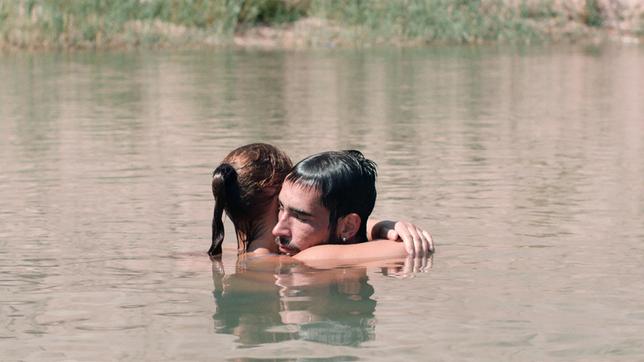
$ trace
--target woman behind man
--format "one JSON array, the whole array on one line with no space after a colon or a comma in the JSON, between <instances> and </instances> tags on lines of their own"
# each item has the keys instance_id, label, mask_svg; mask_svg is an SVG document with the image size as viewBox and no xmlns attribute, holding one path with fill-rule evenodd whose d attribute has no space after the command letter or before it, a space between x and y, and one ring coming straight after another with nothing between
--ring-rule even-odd
<instances>
[{"instance_id":1,"label":"woman behind man","mask_svg":"<svg viewBox=\"0 0 644 362\"><path fill-rule=\"evenodd\" d=\"M238 253L250 252L263 253L277 253L277 246L271 231L277 220L278 203L277 198L284 180L292 167L292 162L286 154L272 145L260 143L254 143L237 148L227 155L213 173L212 188L215 201L212 226L212 244L208 252L211 257L222 253L222 244L224 237L223 214L225 210L235 228L238 246ZM376 222L368 220L368 234L372 240L374 236L396 240L399 236L404 242L404 246L409 254L422 254L423 247L432 249L431 238L428 233L411 224L403 222ZM368 247L373 248L384 245L391 250L403 248L400 244L394 245L392 241L379 244L374 243ZM340 253L354 248L363 248L366 246L350 245L332 245ZM387 256L388 252L382 251L382 257Z\"/></svg>"}]
</instances>

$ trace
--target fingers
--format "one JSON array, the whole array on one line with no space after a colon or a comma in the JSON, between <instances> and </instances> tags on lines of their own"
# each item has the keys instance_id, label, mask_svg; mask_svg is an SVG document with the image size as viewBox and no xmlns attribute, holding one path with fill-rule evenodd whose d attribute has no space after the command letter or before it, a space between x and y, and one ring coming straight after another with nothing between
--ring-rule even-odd
<instances>
[{"instance_id":1,"label":"fingers","mask_svg":"<svg viewBox=\"0 0 644 362\"><path fill-rule=\"evenodd\" d=\"M408 276L412 274L413 272L415 258L412 256L408 256L405 260L402 271L402 275L404 276Z\"/></svg>"},{"instance_id":2,"label":"fingers","mask_svg":"<svg viewBox=\"0 0 644 362\"><path fill-rule=\"evenodd\" d=\"M421 251L423 252L419 255L429 255L431 252L430 248L431 248L430 238L428 238L428 233L423 230L419 228L416 229L416 230L419 236L420 242L419 240Z\"/></svg>"},{"instance_id":3,"label":"fingers","mask_svg":"<svg viewBox=\"0 0 644 362\"><path fill-rule=\"evenodd\" d=\"M427 273L432 268L433 258L431 255L424 255L426 256L414 257L408 256L406 260L404 265L403 270L406 274L412 273Z\"/></svg>"},{"instance_id":4,"label":"fingers","mask_svg":"<svg viewBox=\"0 0 644 362\"><path fill-rule=\"evenodd\" d=\"M412 226L412 230L411 234L417 237L415 245L415 250L417 251L417 255L428 255L434 252L434 244L432 236L426 231L414 225L410 225Z\"/></svg>"},{"instance_id":5,"label":"fingers","mask_svg":"<svg viewBox=\"0 0 644 362\"><path fill-rule=\"evenodd\" d=\"M434 252L435 248L432 236L428 232L417 226L408 222L403 221L399 221L394 224L393 228L388 230L386 235L388 240L396 240L400 239L403 243L407 254L411 256L421 256L428 255Z\"/></svg>"},{"instance_id":6,"label":"fingers","mask_svg":"<svg viewBox=\"0 0 644 362\"><path fill-rule=\"evenodd\" d=\"M421 256L426 254L426 251L427 247L424 242L423 239L419 233L417 227L413 226L412 224L409 228L412 239L413 240L415 256Z\"/></svg>"},{"instance_id":7,"label":"fingers","mask_svg":"<svg viewBox=\"0 0 644 362\"><path fill-rule=\"evenodd\" d=\"M405 230L405 234L407 234L407 237L411 239L411 246L413 244L414 252L408 255L415 256L424 255L423 248L423 239L418 235L418 231L415 225L407 223L401 223L401 229L404 225Z\"/></svg>"},{"instance_id":8,"label":"fingers","mask_svg":"<svg viewBox=\"0 0 644 362\"><path fill-rule=\"evenodd\" d=\"M433 254L425 258L424 262L424 266L422 267L421 272L426 273L433 267Z\"/></svg>"},{"instance_id":9,"label":"fingers","mask_svg":"<svg viewBox=\"0 0 644 362\"><path fill-rule=\"evenodd\" d=\"M422 250L423 254L421 255L428 255L431 253L429 243L426 237L421 233L422 243L421 241L422 246Z\"/></svg>"},{"instance_id":10,"label":"fingers","mask_svg":"<svg viewBox=\"0 0 644 362\"><path fill-rule=\"evenodd\" d=\"M389 229L386 234L386 239L393 241L394 241L398 240L399 236L399 234L393 229Z\"/></svg>"},{"instance_id":11,"label":"fingers","mask_svg":"<svg viewBox=\"0 0 644 362\"><path fill-rule=\"evenodd\" d=\"M425 272L425 268L427 264L427 257L425 256L418 257L408 256L405 261L402 269L402 273L399 277L406 278L411 278L417 273L421 272Z\"/></svg>"},{"instance_id":12,"label":"fingers","mask_svg":"<svg viewBox=\"0 0 644 362\"><path fill-rule=\"evenodd\" d=\"M414 273L418 273L422 271L423 265L425 262L427 258L425 257L418 257L420 258L415 258L414 263Z\"/></svg>"},{"instance_id":13,"label":"fingers","mask_svg":"<svg viewBox=\"0 0 644 362\"><path fill-rule=\"evenodd\" d=\"M433 255L417 256L412 256L408 255L405 259L400 261L393 265L388 265L381 268L381 273L385 276L401 279L415 278L415 274L424 273L428 273L432 267L433 259Z\"/></svg>"},{"instance_id":14,"label":"fingers","mask_svg":"<svg viewBox=\"0 0 644 362\"><path fill-rule=\"evenodd\" d=\"M404 243L408 254L412 256L423 255L427 254L428 247L427 242L422 235L423 230L414 225L410 223L400 221L395 224L395 229Z\"/></svg>"},{"instance_id":15,"label":"fingers","mask_svg":"<svg viewBox=\"0 0 644 362\"><path fill-rule=\"evenodd\" d=\"M428 253L433 253L435 249L435 248L432 236L426 231L423 230L422 232L422 236L423 235L427 245L427 249Z\"/></svg>"},{"instance_id":16,"label":"fingers","mask_svg":"<svg viewBox=\"0 0 644 362\"><path fill-rule=\"evenodd\" d=\"M409 256L416 256L416 249L413 236L410 233L409 229L401 222L397 222L395 228L396 231L403 243L406 251Z\"/></svg>"}]
</instances>

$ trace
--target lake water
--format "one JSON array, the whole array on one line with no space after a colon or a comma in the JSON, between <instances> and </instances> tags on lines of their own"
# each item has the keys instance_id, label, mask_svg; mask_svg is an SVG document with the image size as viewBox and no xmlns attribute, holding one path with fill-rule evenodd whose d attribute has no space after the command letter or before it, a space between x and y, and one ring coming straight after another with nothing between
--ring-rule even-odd
<instances>
[{"instance_id":1,"label":"lake water","mask_svg":"<svg viewBox=\"0 0 644 362\"><path fill-rule=\"evenodd\" d=\"M594 361L644 360L644 46L572 47L503 48L437 48L417 50L239 51L151 51L42 54L5 54L0 56L0 360L295 360L528 360ZM227 234L223 265L213 265L204 253L210 245L211 172L229 150L256 140L276 144L297 160L323 150L357 148L379 164L377 217L411 220L432 232L438 248L426 272L406 272L402 263L316 271L287 264L263 271L236 266L235 241Z\"/></svg>"}]
</instances>

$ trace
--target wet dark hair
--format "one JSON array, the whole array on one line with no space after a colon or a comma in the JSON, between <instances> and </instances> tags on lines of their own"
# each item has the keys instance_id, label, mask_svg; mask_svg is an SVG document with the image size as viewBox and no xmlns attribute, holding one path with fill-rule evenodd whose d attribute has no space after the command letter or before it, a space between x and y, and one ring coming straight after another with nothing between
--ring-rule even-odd
<instances>
[{"instance_id":1,"label":"wet dark hair","mask_svg":"<svg viewBox=\"0 0 644 362\"><path fill-rule=\"evenodd\" d=\"M212 242L208 254L212 256L221 254L225 232L222 219L224 210L235 226L239 253L247 251L250 244L263 230L261 223L269 208L271 203L279 192L284 179L292 167L292 162L286 154L272 145L261 143L254 143L237 148L227 155L222 162L213 172L212 185L212 190L215 201L213 213L212 228Z\"/></svg>"},{"instance_id":2,"label":"wet dark hair","mask_svg":"<svg viewBox=\"0 0 644 362\"><path fill-rule=\"evenodd\" d=\"M310 156L296 164L291 172L287 175L286 180L300 186L314 189L320 192L322 205L330 211L329 221L330 229L334 233L338 219L351 213L355 213L360 216L361 222L355 242L363 242L367 240L366 227L366 222L374 207L377 194L375 184L377 173L377 165L372 161L366 158L359 150L346 150L344 151L329 151Z\"/></svg>"}]
</instances>

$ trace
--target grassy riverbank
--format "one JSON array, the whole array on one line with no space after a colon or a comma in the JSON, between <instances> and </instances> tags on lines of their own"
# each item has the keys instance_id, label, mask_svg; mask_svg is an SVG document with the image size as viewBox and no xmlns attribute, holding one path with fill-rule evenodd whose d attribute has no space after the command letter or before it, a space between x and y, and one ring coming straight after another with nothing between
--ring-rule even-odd
<instances>
[{"instance_id":1,"label":"grassy riverbank","mask_svg":"<svg viewBox=\"0 0 644 362\"><path fill-rule=\"evenodd\" d=\"M416 45L464 43L556 41L566 39L602 38L608 35L637 41L644 36L644 15L638 1L629 0L628 6L614 7L615 1L604 0L432 0L148 0L0 0L0 47L18 49L52 49L187 46L248 46L315 47L389 45Z\"/></svg>"}]
</instances>

